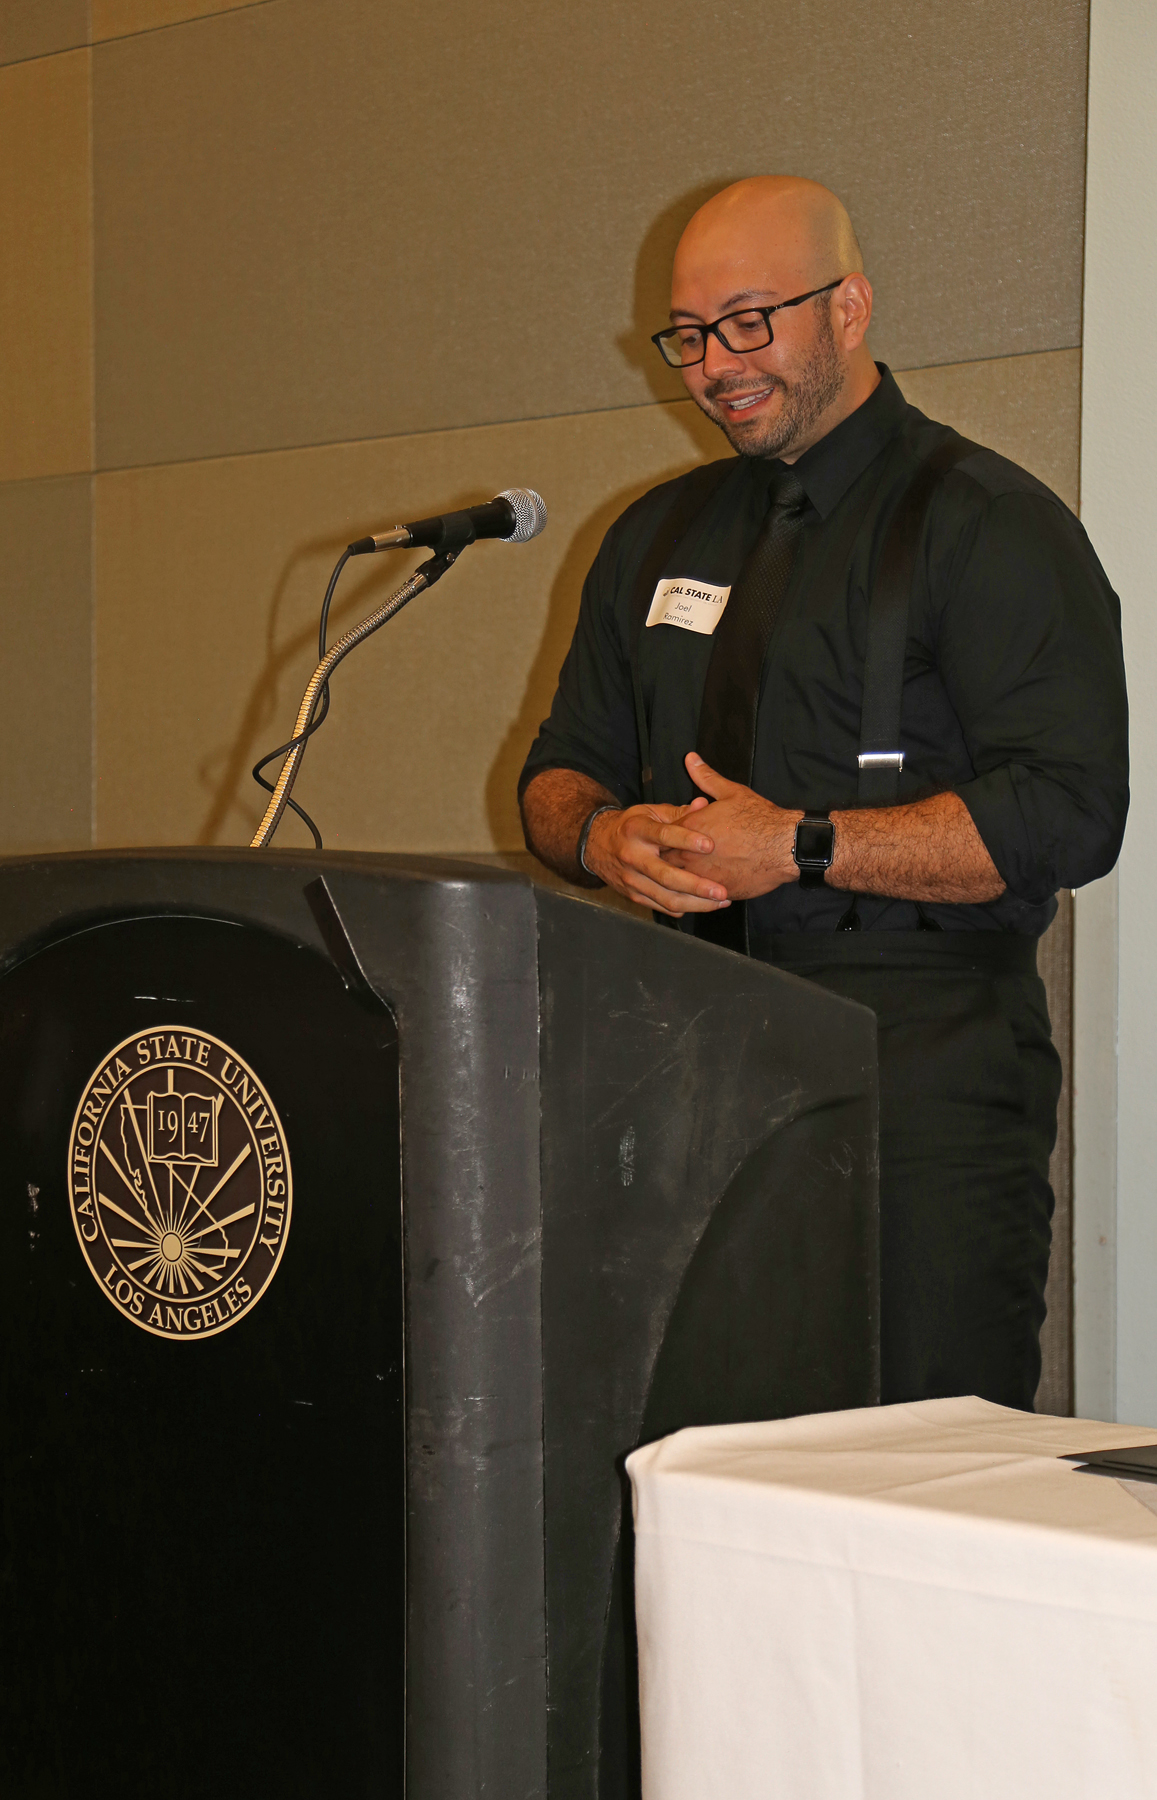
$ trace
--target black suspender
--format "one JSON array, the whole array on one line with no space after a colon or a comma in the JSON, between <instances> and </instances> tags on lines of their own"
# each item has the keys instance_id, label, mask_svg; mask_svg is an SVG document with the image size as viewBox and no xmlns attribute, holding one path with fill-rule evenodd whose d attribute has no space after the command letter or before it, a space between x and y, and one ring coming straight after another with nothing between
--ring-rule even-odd
<instances>
[{"instance_id":1,"label":"black suspender","mask_svg":"<svg viewBox=\"0 0 1157 1800\"><path fill-rule=\"evenodd\" d=\"M895 510L883 544L869 602L859 753L858 802L865 807L896 804L903 757L899 744L901 704L911 596L917 558L933 496L946 472L980 447L955 433L919 465Z\"/></svg>"}]
</instances>

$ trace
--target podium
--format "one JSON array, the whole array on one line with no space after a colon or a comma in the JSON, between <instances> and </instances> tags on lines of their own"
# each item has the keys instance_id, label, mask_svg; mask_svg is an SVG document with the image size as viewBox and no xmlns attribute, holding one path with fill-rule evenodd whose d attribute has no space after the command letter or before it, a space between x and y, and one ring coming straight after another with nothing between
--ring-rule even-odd
<instances>
[{"instance_id":1,"label":"podium","mask_svg":"<svg viewBox=\"0 0 1157 1800\"><path fill-rule=\"evenodd\" d=\"M617 1800L636 1791L637 1767L626 1453L677 1428L868 1405L878 1398L874 1020L869 1013L788 975L481 864L362 855L156 850L0 862L0 1792L15 1795L309 1796Z\"/></svg>"}]
</instances>

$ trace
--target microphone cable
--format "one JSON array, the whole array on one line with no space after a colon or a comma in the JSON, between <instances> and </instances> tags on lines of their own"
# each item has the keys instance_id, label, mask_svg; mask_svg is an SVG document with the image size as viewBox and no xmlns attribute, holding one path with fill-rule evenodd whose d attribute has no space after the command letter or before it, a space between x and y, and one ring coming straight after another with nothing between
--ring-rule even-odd
<instances>
[{"instance_id":1,"label":"microphone cable","mask_svg":"<svg viewBox=\"0 0 1157 1800\"><path fill-rule=\"evenodd\" d=\"M329 683L327 678L320 691L316 711L303 731L261 758L252 768L252 778L271 796L274 792L274 784L265 778L264 770L271 762L286 755L299 744L303 744L318 730L328 714L330 703ZM328 618L334 592L342 571L353 552L348 547L340 557L331 575L322 604L319 627L319 662L324 660L327 648ZM314 847L319 850L324 848L322 837L314 821L301 805L289 796L286 803L308 828L312 835Z\"/></svg>"},{"instance_id":2,"label":"microphone cable","mask_svg":"<svg viewBox=\"0 0 1157 1800\"><path fill-rule=\"evenodd\" d=\"M539 535L548 521L547 507L539 494L529 489L507 489L492 501L359 539L346 546L331 575L322 604L319 623L319 661L301 702L293 737L264 756L252 768L252 778L272 797L250 847L267 848L287 805L309 829L315 849L324 849L321 833L308 813L290 796L307 741L324 722L330 707L329 677L346 654L400 610L417 593L434 585L456 560L462 549L479 537L495 537L514 542L527 542ZM332 650L327 649L329 611L337 583L349 557L409 545L434 548L437 552L391 597L337 641ZM275 785L265 778L264 770L279 757L284 759Z\"/></svg>"},{"instance_id":3,"label":"microphone cable","mask_svg":"<svg viewBox=\"0 0 1157 1800\"><path fill-rule=\"evenodd\" d=\"M459 548L447 549L427 560L389 599L342 636L330 651L325 649L329 609L338 579L351 555L362 553L357 545L349 545L337 562L326 591L319 626L320 659L299 709L297 728L290 740L261 758L252 771L253 778L272 798L250 848L267 848L287 804L310 829L315 849L324 849L322 837L310 815L291 798L291 790L308 739L319 729L329 711L329 675L350 650L379 628L419 592L432 587L458 558ZM264 777L264 768L281 755L284 759L275 785Z\"/></svg>"}]
</instances>

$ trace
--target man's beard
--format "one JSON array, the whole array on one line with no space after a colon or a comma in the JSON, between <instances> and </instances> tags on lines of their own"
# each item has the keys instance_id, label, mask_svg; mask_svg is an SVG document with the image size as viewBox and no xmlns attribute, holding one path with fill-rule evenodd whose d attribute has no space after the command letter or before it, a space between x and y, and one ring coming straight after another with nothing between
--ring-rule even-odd
<instances>
[{"instance_id":1,"label":"man's beard","mask_svg":"<svg viewBox=\"0 0 1157 1800\"><path fill-rule=\"evenodd\" d=\"M845 374L836 347L828 305L829 297L825 295L818 310L817 331L813 349L790 383L777 376L746 383L720 381L707 388L698 403L707 416L723 430L736 453L753 458L776 458L808 435L827 408L836 400L844 384ZM769 383L784 396L778 415L768 419L753 419L750 425L725 417L713 402L730 395L755 391Z\"/></svg>"}]
</instances>

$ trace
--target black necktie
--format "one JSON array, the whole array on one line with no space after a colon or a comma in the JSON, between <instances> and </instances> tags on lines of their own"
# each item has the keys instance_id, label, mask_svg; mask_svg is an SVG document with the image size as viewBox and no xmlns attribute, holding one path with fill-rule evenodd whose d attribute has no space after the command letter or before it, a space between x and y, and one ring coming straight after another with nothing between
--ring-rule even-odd
<instances>
[{"instance_id":1,"label":"black necktie","mask_svg":"<svg viewBox=\"0 0 1157 1800\"><path fill-rule=\"evenodd\" d=\"M700 711L697 748L704 760L726 778L749 786L752 777L757 712L766 651L790 577L802 520L808 503L803 487L791 468L779 466L769 484L770 509L757 542L743 566L715 632ZM747 949L746 908L742 902L716 913L694 915L696 936L743 953Z\"/></svg>"}]
</instances>

